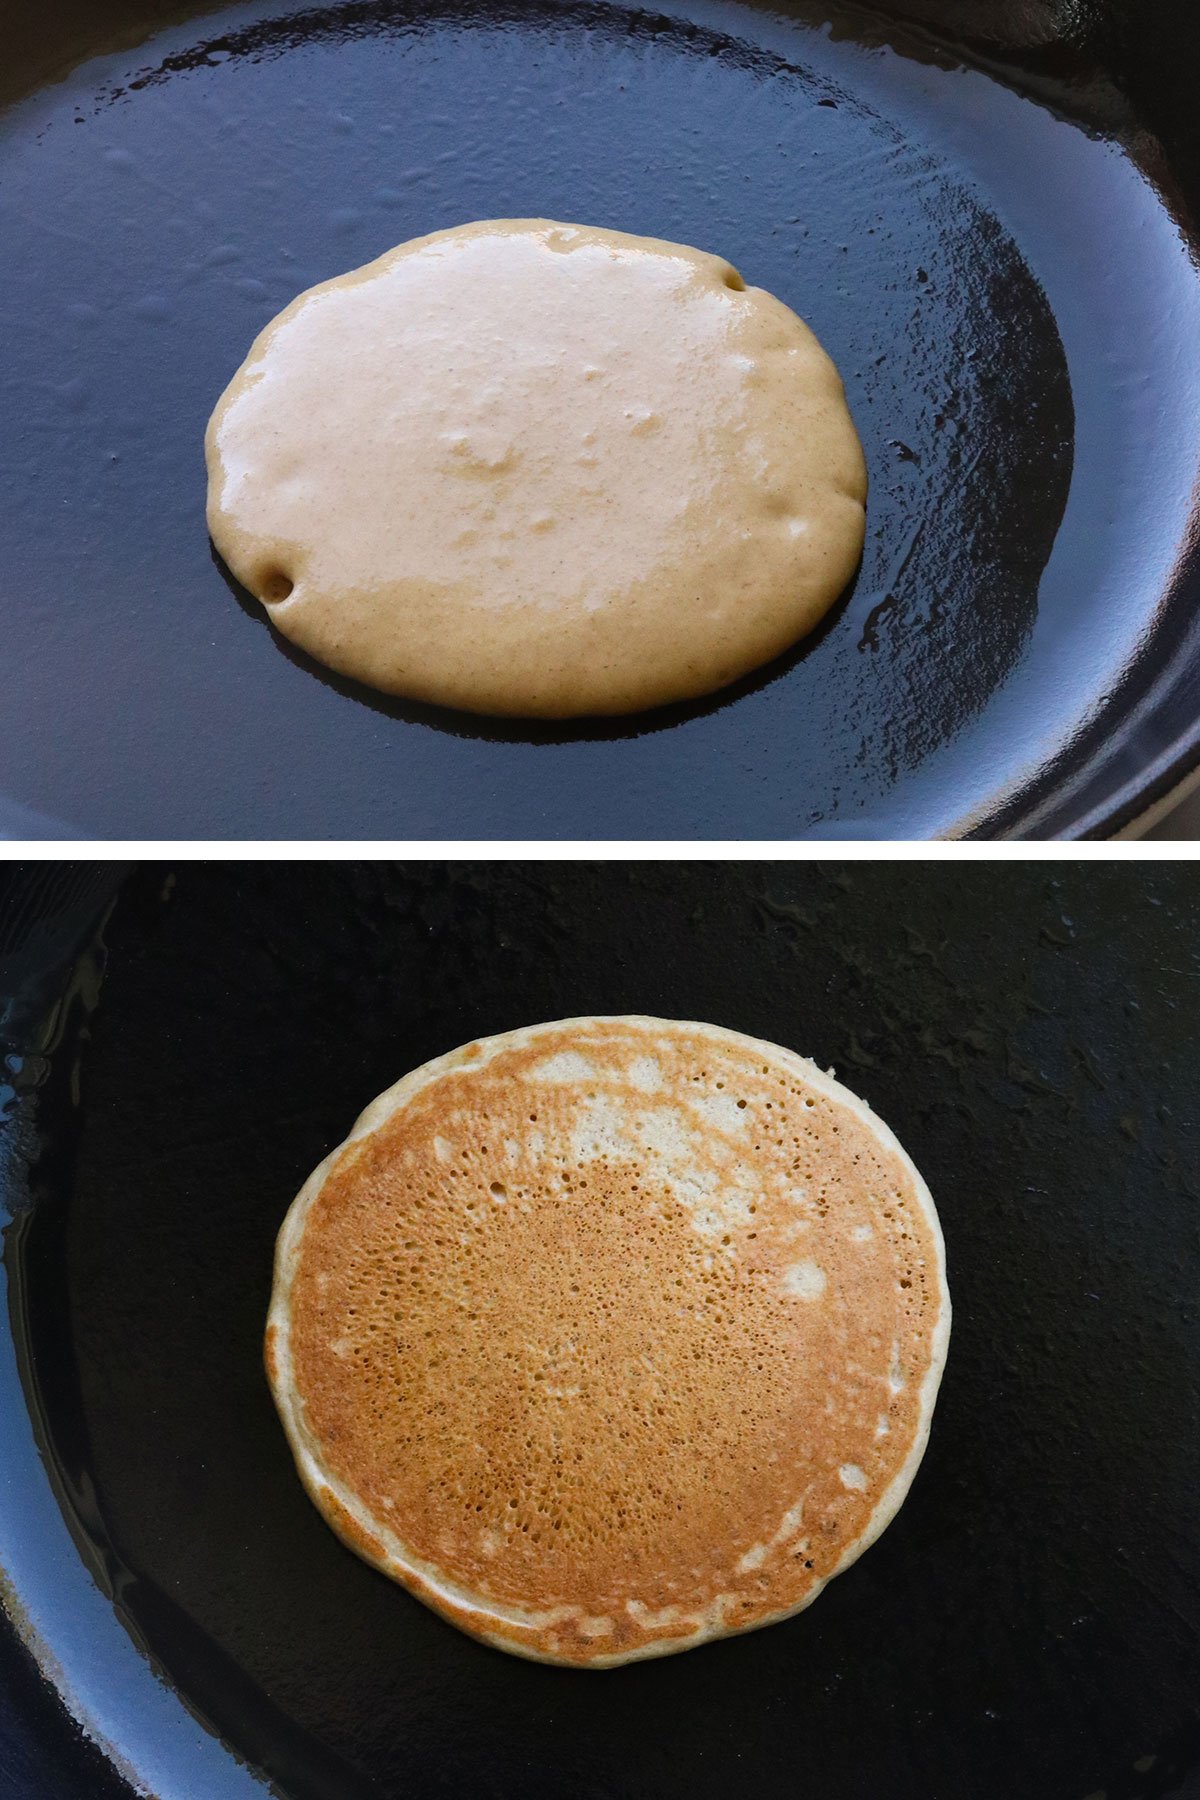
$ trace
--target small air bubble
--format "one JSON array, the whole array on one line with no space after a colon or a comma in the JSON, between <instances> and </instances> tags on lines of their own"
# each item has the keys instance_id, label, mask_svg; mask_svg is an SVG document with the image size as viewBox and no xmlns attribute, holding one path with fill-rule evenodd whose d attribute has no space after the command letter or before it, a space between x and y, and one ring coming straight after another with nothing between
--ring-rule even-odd
<instances>
[{"instance_id":1,"label":"small air bubble","mask_svg":"<svg viewBox=\"0 0 1200 1800\"><path fill-rule=\"evenodd\" d=\"M260 583L262 600L266 604L278 604L288 599L294 590L294 582L283 570L274 568L264 572Z\"/></svg>"}]
</instances>

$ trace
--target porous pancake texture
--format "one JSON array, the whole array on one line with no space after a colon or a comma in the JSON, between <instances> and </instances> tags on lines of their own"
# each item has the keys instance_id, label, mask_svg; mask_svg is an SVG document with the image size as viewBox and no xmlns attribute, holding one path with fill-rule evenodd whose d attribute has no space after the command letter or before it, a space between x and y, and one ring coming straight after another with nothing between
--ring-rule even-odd
<instances>
[{"instance_id":1,"label":"porous pancake texture","mask_svg":"<svg viewBox=\"0 0 1200 1800\"><path fill-rule=\"evenodd\" d=\"M303 1478L324 1514L350 1545L468 1631L522 1654L591 1667L665 1653L799 1610L882 1529L903 1499L925 1444L950 1324L941 1235L927 1188L887 1128L850 1092L795 1054L712 1026L639 1018L589 1018L530 1028L468 1046L417 1071L379 1099L300 1193L280 1236L266 1363Z\"/></svg>"}]
</instances>

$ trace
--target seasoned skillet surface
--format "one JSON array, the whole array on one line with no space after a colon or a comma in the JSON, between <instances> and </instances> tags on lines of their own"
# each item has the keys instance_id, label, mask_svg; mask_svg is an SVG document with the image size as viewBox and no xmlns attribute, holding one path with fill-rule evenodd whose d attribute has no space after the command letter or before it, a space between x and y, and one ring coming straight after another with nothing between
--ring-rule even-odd
<instances>
[{"instance_id":1,"label":"seasoned skillet surface","mask_svg":"<svg viewBox=\"0 0 1200 1800\"><path fill-rule=\"evenodd\" d=\"M0 430L0 564L4 613L0 831L31 835L301 837L759 837L1097 831L1125 819L1192 756L1197 585L1188 557L1200 408L1200 296L1187 221L1200 163L1176 86L1199 34L1190 0L1156 6L896 3L885 16L802 0L780 18L757 6L672 0L664 13L556 0L366 0L319 10L266 0L173 23L147 0L48 18L8 1L14 52L0 77L0 229L6 249L0 328L6 347ZM718 250L809 319L843 371L873 482L865 557L854 589L805 648L713 701L601 725L500 724L390 701L326 673L281 641L211 553L204 525L203 425L256 332L297 292L417 234L475 217L531 213L607 224Z\"/></svg>"},{"instance_id":2,"label":"seasoned skillet surface","mask_svg":"<svg viewBox=\"0 0 1200 1800\"><path fill-rule=\"evenodd\" d=\"M840 1800L1137 1800L1200 1792L1200 1385L1196 976L1200 886L1188 867L1017 868L431 867L183 869L165 897L157 870L129 884L107 929L107 970L87 1042L78 1038L99 965L90 958L39 1087L29 1073L13 1107L4 1197L22 1221L6 1236L23 1376L3 1419L10 1464L0 1494L0 1562L29 1572L19 1594L77 1704L166 1800L252 1796L256 1777L195 1728L173 1693L291 1800L476 1793L503 1796L837 1795ZM517 1662L459 1635L341 1547L299 1487L259 1364L274 1233L294 1190L367 1099L412 1065L460 1041L543 1017L638 1008L714 1019L807 1050L859 1089L895 1127L931 1183L946 1231L956 1325L931 1445L906 1506L880 1542L797 1620L693 1653L596 1677ZM17 1428L30 1405L76 1546L38 1575L48 1479ZM165 1688L111 1622L103 1646L88 1613L87 1565ZM6 1697L60 1755L73 1739L30 1710L28 1681Z\"/></svg>"}]
</instances>

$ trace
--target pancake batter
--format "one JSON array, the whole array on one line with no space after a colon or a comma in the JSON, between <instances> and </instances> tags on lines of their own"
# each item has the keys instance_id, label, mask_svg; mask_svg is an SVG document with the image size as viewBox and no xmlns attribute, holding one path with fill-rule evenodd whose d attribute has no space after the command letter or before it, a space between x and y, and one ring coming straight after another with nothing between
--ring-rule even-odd
<instances>
[{"instance_id":1,"label":"pancake batter","mask_svg":"<svg viewBox=\"0 0 1200 1800\"><path fill-rule=\"evenodd\" d=\"M259 335L208 426L209 528L219 552L284 635L327 666L385 691L484 713L553 717L621 713L709 693L776 656L817 624L849 580L863 547L866 468L838 374L812 333L791 310L712 254L657 240L540 219L474 223L406 243L369 265L303 293Z\"/></svg>"}]
</instances>

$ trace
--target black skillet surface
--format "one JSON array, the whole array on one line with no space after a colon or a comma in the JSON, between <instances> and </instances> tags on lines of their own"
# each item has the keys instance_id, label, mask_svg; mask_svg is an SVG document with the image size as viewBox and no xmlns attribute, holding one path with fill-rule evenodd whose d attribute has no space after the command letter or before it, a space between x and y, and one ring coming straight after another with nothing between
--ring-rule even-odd
<instances>
[{"instance_id":1,"label":"black skillet surface","mask_svg":"<svg viewBox=\"0 0 1200 1800\"><path fill-rule=\"evenodd\" d=\"M369 0L317 10L264 0L169 25L155 0L34 8L8 0L0 120L2 598L0 834L117 837L699 838L1100 832L1122 823L1189 766L1197 738L1200 577L1190 553L1200 409L1200 288L1185 216L1200 187L1193 100L1200 22L1193 0L895 0L880 13L796 0L781 18L757 5L668 0L662 12L558 0ZM297 292L410 236L471 217L531 213L595 221L717 248L809 318L843 370L870 464L872 491L866 558L853 591L807 648L715 701L598 727L503 725L386 701L324 672L279 641L211 554L204 526L203 426L255 333Z\"/></svg>"},{"instance_id":2,"label":"black skillet surface","mask_svg":"<svg viewBox=\"0 0 1200 1800\"><path fill-rule=\"evenodd\" d=\"M263 1771L290 1800L400 1800L431 1795L638 1800L738 1793L831 1800L1144 1800L1200 1793L1200 1211L1196 1183L1200 879L1191 868L685 867L187 868L135 877L107 928L108 970L87 1041L80 1039L101 963L85 956L55 1035L35 1030L36 1004L9 1018L10 1039L49 1053L18 1071L7 1131L7 1268L21 1386L0 1357L6 1480L0 1483L0 1560L57 1686L162 1800L253 1800ZM930 1449L906 1506L880 1542L797 1620L701 1651L598 1676L525 1664L464 1638L342 1548L300 1490L260 1367L273 1235L295 1189L369 1097L417 1062L464 1040L546 1016L641 1009L713 1018L828 1059L895 1125L931 1181L946 1229L956 1325ZM0 1781L5 1797L118 1795L126 1790L69 1731L11 1645L0 1754L82 1760L70 1779ZM10 986L52 959L45 946L3 969Z\"/></svg>"}]
</instances>

